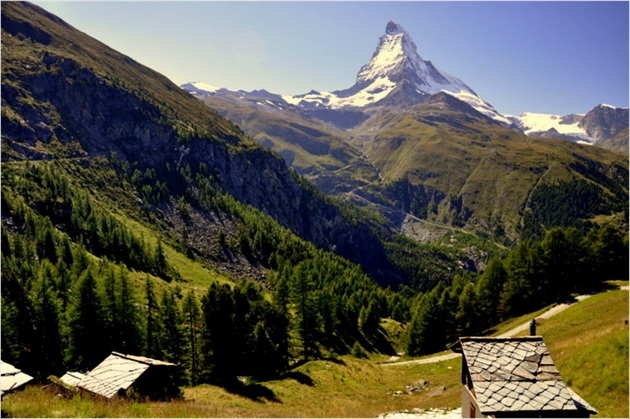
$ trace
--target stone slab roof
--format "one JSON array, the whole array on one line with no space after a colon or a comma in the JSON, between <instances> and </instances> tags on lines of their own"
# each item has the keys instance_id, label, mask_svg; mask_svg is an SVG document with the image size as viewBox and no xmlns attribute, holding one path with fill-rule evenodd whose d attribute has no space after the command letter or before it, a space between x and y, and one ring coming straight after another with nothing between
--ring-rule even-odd
<instances>
[{"instance_id":1,"label":"stone slab roof","mask_svg":"<svg viewBox=\"0 0 630 419\"><path fill-rule=\"evenodd\" d=\"M113 353L87 374L78 382L77 387L84 389L107 398L111 398L117 394L120 389L125 390L131 386L142 374L152 366L168 366L177 367L177 365L170 363L140 356L126 355L116 352L111 352Z\"/></svg>"},{"instance_id":2,"label":"stone slab roof","mask_svg":"<svg viewBox=\"0 0 630 419\"><path fill-rule=\"evenodd\" d=\"M24 385L34 378L29 375L22 372L22 371L10 364L2 361L0 361L1 382L1 386L0 395L3 395L12 391Z\"/></svg>"},{"instance_id":3,"label":"stone slab roof","mask_svg":"<svg viewBox=\"0 0 630 419\"><path fill-rule=\"evenodd\" d=\"M68 372L61 377L60 376L60 380L64 383L70 386L75 387L85 378L85 374L83 374L79 372Z\"/></svg>"},{"instance_id":4,"label":"stone slab roof","mask_svg":"<svg viewBox=\"0 0 630 419\"><path fill-rule=\"evenodd\" d=\"M477 401L483 414L489 414L493 412L522 411L576 411L584 406L576 403L573 393L564 383L541 336L528 336L513 338L461 338L460 342L467 369L470 376ZM586 410L596 413L595 409L586 403Z\"/></svg>"}]
</instances>

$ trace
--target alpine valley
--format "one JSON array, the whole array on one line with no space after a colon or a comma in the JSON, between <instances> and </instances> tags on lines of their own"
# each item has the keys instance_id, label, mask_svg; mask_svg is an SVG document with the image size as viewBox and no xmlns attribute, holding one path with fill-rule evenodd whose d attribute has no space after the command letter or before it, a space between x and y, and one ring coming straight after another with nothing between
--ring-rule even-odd
<instances>
[{"instance_id":1,"label":"alpine valley","mask_svg":"<svg viewBox=\"0 0 630 419\"><path fill-rule=\"evenodd\" d=\"M240 126L254 140L275 150L292 167L324 192L380 212L401 232L420 241L433 241L436 235L435 226L456 227L490 236L506 244L537 236L550 227L567 224L561 220L568 209L555 207L560 202L577 202L586 198L573 195L583 188L565 188L570 184L587 186L588 194L601 203L616 195L594 173L606 173L624 191L623 183L627 175L629 109L599 105L585 115L558 116L526 113L518 117L502 115L461 80L438 69L419 55L415 43L404 28L390 20L370 61L359 70L355 84L348 89L331 92L312 92L295 96L278 95L265 91L231 91L199 82L186 83L181 87ZM550 190L564 195L551 205L539 195ZM596 215L583 207L574 214L583 221ZM626 156L607 153L595 147L621 152ZM625 196L615 204L620 211L625 204ZM575 143L588 144L596 147L579 146ZM563 139L571 141L552 141L548 139Z\"/></svg>"},{"instance_id":2,"label":"alpine valley","mask_svg":"<svg viewBox=\"0 0 630 419\"><path fill-rule=\"evenodd\" d=\"M218 385L257 401L270 397L263 380L286 379L318 388L300 366L320 358L345 367L347 359L405 352L409 357L441 351L462 335L480 334L499 322L564 300L570 295L599 289L605 280L628 278L628 110L601 105L584 115L503 115L470 87L421 58L411 37L399 24L388 22L371 60L359 70L355 85L344 90L289 96L264 91L229 91L198 82L178 86L162 75L107 46L29 2L2 2L2 359L43 382L67 371L88 371L113 351L154 358L182 365L181 383Z\"/></svg>"}]
</instances>

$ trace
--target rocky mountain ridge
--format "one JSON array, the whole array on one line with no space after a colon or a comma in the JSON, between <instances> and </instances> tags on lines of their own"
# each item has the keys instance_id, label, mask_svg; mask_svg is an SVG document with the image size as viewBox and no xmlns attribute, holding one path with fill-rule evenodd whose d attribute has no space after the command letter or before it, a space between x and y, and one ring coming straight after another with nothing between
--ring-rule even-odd
<instances>
[{"instance_id":1,"label":"rocky mountain ridge","mask_svg":"<svg viewBox=\"0 0 630 419\"><path fill-rule=\"evenodd\" d=\"M560 222L554 219L541 221L534 192L543 186L572 181L588 184L593 205L579 209L568 222L578 223L600 214L609 216L618 211L628 174L618 156L540 139L534 145L525 136L502 125L474 107L443 91L427 96L423 102L407 108L375 106L369 111L321 109L320 113L287 103L281 97L262 90L248 95L206 95L206 105L156 73L64 24L39 8L27 3L3 4L3 67L2 160L7 161L105 156L114 155L151 181L145 186L162 190L167 183L173 206L180 197L197 196L200 187L194 184L198 176L210 178L213 188L259 210L304 239L358 263L373 276L395 282L413 272L392 265L391 250L400 251L400 243L389 243L394 233L413 230L402 226L405 220L419 219L418 227L435 225L472 231L509 244L518 240L524 231L531 235ZM325 196L284 164L288 163L324 192L377 212L366 211ZM340 128L342 118L355 119L354 128ZM337 121L327 121L327 112L343 112ZM274 148L276 154L256 143Z\"/></svg>"},{"instance_id":2,"label":"rocky mountain ridge","mask_svg":"<svg viewBox=\"0 0 630 419\"><path fill-rule=\"evenodd\" d=\"M464 103L496 122L535 137L569 140L627 153L627 136L620 134L628 125L627 108L617 108L607 105L596 105L582 123L582 115L545 115L528 112L518 116L504 116L461 80L435 67L432 62L422 59L412 38L401 25L391 21L386 24L385 34L381 36L371 59L358 72L355 84L350 88L329 92L320 92L316 90L293 96L271 93L263 89L250 92L219 88L200 82L185 83L181 87L200 98L214 96L258 102L262 97L261 105L270 105L280 109L290 109L292 105L342 129L350 129L359 125L380 107L396 107L406 109L426 101L434 94L447 94ZM568 118L574 122L568 123Z\"/></svg>"},{"instance_id":3,"label":"rocky mountain ridge","mask_svg":"<svg viewBox=\"0 0 630 419\"><path fill-rule=\"evenodd\" d=\"M556 115L525 113L517 117L513 116L509 117L519 129L523 130L528 136L547 138L562 139L600 147L613 151L622 152L628 155L628 141L629 109L600 104L595 107L585 114Z\"/></svg>"},{"instance_id":4,"label":"rocky mountain ridge","mask_svg":"<svg viewBox=\"0 0 630 419\"><path fill-rule=\"evenodd\" d=\"M352 111L370 114L373 108L388 106L406 108L422 102L435 93L445 92L471 106L488 117L504 124L510 124L509 120L498 113L494 107L485 101L461 80L435 67L432 62L422 59L412 38L402 26L390 20L386 26L384 35L380 37L377 47L370 61L359 69L355 84L350 88L329 92L321 92L314 90L304 94L294 96L275 94L262 90L250 92L239 91L234 92L224 88L217 88L201 82L186 83L181 87L198 96L216 95L245 97L262 97L279 102L284 102L284 106L293 105L312 112L326 110L328 115L337 111Z\"/></svg>"}]
</instances>

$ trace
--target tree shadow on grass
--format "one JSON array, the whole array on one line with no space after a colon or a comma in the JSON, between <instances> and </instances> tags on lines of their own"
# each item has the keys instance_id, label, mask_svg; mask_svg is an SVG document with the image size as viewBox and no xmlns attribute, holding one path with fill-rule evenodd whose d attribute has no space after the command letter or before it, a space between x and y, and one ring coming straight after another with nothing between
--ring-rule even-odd
<instances>
[{"instance_id":1,"label":"tree shadow on grass","mask_svg":"<svg viewBox=\"0 0 630 419\"><path fill-rule=\"evenodd\" d=\"M334 357L325 357L321 359L323 360L334 363L340 365L346 365L345 361L342 359Z\"/></svg>"},{"instance_id":2,"label":"tree shadow on grass","mask_svg":"<svg viewBox=\"0 0 630 419\"><path fill-rule=\"evenodd\" d=\"M261 384L257 383L247 383L237 382L224 386L225 390L233 394L245 397L253 401L260 403L266 402L283 403L275 394L272 390Z\"/></svg>"},{"instance_id":3,"label":"tree shadow on grass","mask_svg":"<svg viewBox=\"0 0 630 419\"><path fill-rule=\"evenodd\" d=\"M315 384L312 378L306 374L303 373L298 371L292 371L285 374L284 373L284 378L294 379L295 380L299 383L305 385L311 386L311 387L315 385Z\"/></svg>"}]
</instances>

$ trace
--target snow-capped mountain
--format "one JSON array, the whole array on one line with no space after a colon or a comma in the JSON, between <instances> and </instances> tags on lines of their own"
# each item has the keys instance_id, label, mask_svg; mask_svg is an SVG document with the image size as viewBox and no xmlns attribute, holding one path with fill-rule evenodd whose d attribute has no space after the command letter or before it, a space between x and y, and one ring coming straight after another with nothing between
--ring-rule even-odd
<instances>
[{"instance_id":1,"label":"snow-capped mountain","mask_svg":"<svg viewBox=\"0 0 630 419\"><path fill-rule=\"evenodd\" d=\"M582 114L558 115L526 112L518 116L508 116L514 123L519 128L528 136L552 138L562 139L566 139L582 143L592 144L593 140L587 133L585 129L580 126L580 122L584 115Z\"/></svg>"},{"instance_id":2,"label":"snow-capped mountain","mask_svg":"<svg viewBox=\"0 0 630 419\"><path fill-rule=\"evenodd\" d=\"M412 82L418 93L423 95L437 93L443 90L454 92L466 91L476 96L475 92L460 80L436 69L430 61L424 61L417 52L417 48L409 33L401 26L391 21L386 25L386 33L379 39L379 43L369 63L363 66L359 71L354 89L362 89L381 79L386 78L395 83L406 81Z\"/></svg>"},{"instance_id":3,"label":"snow-capped mountain","mask_svg":"<svg viewBox=\"0 0 630 419\"><path fill-rule=\"evenodd\" d=\"M629 109L604 104L600 104L592 109L586 114L552 115L526 112L518 116L508 116L510 120L528 136L563 139L591 145L599 145L620 135L624 135L624 129L628 129L629 119Z\"/></svg>"},{"instance_id":4,"label":"snow-capped mountain","mask_svg":"<svg viewBox=\"0 0 630 419\"><path fill-rule=\"evenodd\" d=\"M302 95L282 97L289 103L307 108L319 108L324 107L333 109L360 108L376 105L410 105L417 104L433 94L445 92L468 104L481 113L500 122L510 124L509 120L498 113L494 107L486 102L461 80L443 71L439 70L430 62L422 59L413 40L407 31L397 23L391 21L387 24L385 34L380 37L377 47L370 61L359 70L355 85L348 89L338 91L321 93L315 91Z\"/></svg>"},{"instance_id":5,"label":"snow-capped mountain","mask_svg":"<svg viewBox=\"0 0 630 419\"><path fill-rule=\"evenodd\" d=\"M408 32L397 23L389 21L369 62L360 68L354 85L347 89L330 92L321 92L314 90L304 94L294 96L277 94L262 90L247 92L240 90L236 92L198 82L187 83L181 87L199 97L208 96L226 96L246 102L255 107L280 110L293 109L310 115L343 129L351 128L363 122L380 107L390 107L405 108L427 102L429 97L440 93L449 95L468 105L478 112L497 123L521 130L528 136L562 139L607 148L614 151L626 151L628 142L623 130L628 128L628 108L618 108L608 105L598 105L586 114L555 115L526 112L519 116L504 116L460 79L440 70L429 61L423 59L418 52L416 45Z\"/></svg>"},{"instance_id":6,"label":"snow-capped mountain","mask_svg":"<svg viewBox=\"0 0 630 419\"><path fill-rule=\"evenodd\" d=\"M377 47L370 61L359 70L355 84L347 89L330 92L320 92L313 90L307 93L293 96L287 95L273 95L276 100L280 98L289 104L311 110L341 110L362 109L379 105L404 107L418 104L431 95L441 92L445 92L466 103L484 115L503 124L511 124L510 120L502 115L461 80L443 71L439 70L429 61L422 59L413 40L407 31L397 23L390 21L386 26L385 34L380 37ZM221 89L198 82L194 82L181 86L196 95L225 93L225 89ZM247 95L246 91L239 94Z\"/></svg>"}]
</instances>

